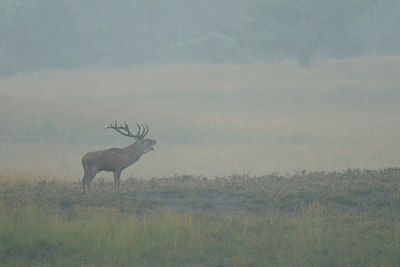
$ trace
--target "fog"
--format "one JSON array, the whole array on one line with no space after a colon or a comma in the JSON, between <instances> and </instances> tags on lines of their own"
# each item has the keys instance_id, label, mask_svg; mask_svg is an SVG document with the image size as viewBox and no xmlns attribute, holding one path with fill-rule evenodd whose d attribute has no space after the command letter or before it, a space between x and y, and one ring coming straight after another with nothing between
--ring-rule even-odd
<instances>
[{"instance_id":1,"label":"fog","mask_svg":"<svg viewBox=\"0 0 400 267\"><path fill-rule=\"evenodd\" d=\"M129 145L132 140L104 127L116 120L127 122L135 132L136 122L149 125L148 138L157 140L155 151L148 153L123 173L123 177L164 177L183 174L213 176L225 176L234 173L267 174L272 172L321 171L361 168L375 169L398 166L400 146L400 89L400 54L400 4L393 0L357 1L309 1L233 0L205 1L160 0L146 1L21 1L0 2L0 170L45 170L79 180L82 174L81 158L86 152Z\"/></svg>"}]
</instances>

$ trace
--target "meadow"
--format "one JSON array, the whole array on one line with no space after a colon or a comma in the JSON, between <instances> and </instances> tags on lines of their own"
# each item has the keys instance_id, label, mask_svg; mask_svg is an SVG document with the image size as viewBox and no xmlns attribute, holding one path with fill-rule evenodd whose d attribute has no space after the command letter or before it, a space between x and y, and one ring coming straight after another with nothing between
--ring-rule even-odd
<instances>
[{"instance_id":1,"label":"meadow","mask_svg":"<svg viewBox=\"0 0 400 267\"><path fill-rule=\"evenodd\" d=\"M0 78L0 266L400 266L400 260L400 122L399 57L366 58L314 62L309 69L298 69L294 62L284 62L277 64L140 66L127 69L51 70ZM91 195L83 195L81 181L83 172L80 161L83 154L89 151L128 145L131 141L103 127L115 120L126 121L133 127L136 122L149 124L148 138L157 140L155 151L147 154L122 173L121 194L113 195L111 173L101 173L94 179Z\"/></svg>"},{"instance_id":2,"label":"meadow","mask_svg":"<svg viewBox=\"0 0 400 267\"><path fill-rule=\"evenodd\" d=\"M208 177L225 176L235 173L251 173L257 175L276 172L284 173L304 170L313 171L331 171L352 168L379 169L398 165L400 158L400 122L399 57L367 58L316 62L308 69L299 69L294 62L283 62L277 65L267 64L221 65L176 65L135 67L128 69L52 70L0 78L0 169L40 169L63 174L77 180L82 178L81 156L89 151L128 145L132 141L104 127L111 122L125 120L134 128L136 122L149 124L150 128L148 138L157 139L156 151L145 156L133 167L127 170L126 177L163 177L177 174L204 175Z\"/></svg>"},{"instance_id":3,"label":"meadow","mask_svg":"<svg viewBox=\"0 0 400 267\"><path fill-rule=\"evenodd\" d=\"M68 181L63 177L43 172L19 173L3 173L0 177L0 265L7 266L275 266L398 266L400 262L400 168L391 168L377 171L350 169L339 172L302 172L291 175L272 174L264 176L240 175L210 179L200 176L178 176L148 179L129 178L123 181L120 195L112 195L112 183L106 179L98 179L93 186L92 195L82 195L80 183Z\"/></svg>"}]
</instances>

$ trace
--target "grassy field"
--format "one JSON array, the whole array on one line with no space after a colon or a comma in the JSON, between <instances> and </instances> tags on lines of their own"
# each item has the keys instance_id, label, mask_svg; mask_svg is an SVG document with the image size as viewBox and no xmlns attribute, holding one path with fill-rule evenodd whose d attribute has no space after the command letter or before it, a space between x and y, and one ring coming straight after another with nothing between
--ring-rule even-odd
<instances>
[{"instance_id":1,"label":"grassy field","mask_svg":"<svg viewBox=\"0 0 400 267\"><path fill-rule=\"evenodd\" d=\"M81 194L81 185L63 177L43 172L14 172L2 173L0 177L0 265L7 266L217 266L398 266L400 262L400 169L393 168L376 171L353 169L337 172L297 173L293 175L281 175L253 176L243 175L210 179L200 176L181 176L147 179L130 178L124 181L121 195L111 195L112 185L109 180L97 179L90 196Z\"/></svg>"},{"instance_id":2,"label":"grassy field","mask_svg":"<svg viewBox=\"0 0 400 267\"><path fill-rule=\"evenodd\" d=\"M298 69L295 63L234 65L198 65L152 66L106 70L53 70L0 78L0 266L294 266L400 266L400 178L400 122L399 57L369 58L315 62L309 69ZM150 126L149 138L158 140L154 152L147 154L122 174L121 194L113 196L111 174L100 173L94 181L91 195L83 195L81 157L88 151L125 146L131 141L103 127L117 119L133 125L139 121Z\"/></svg>"},{"instance_id":3,"label":"grassy field","mask_svg":"<svg viewBox=\"0 0 400 267\"><path fill-rule=\"evenodd\" d=\"M208 177L225 176L235 173L249 173L260 175L277 171L283 173L304 170L340 170L348 168L375 169L397 166L400 161L400 122L399 57L369 58L316 62L308 69L298 69L294 62L283 62L277 66L266 64L232 65L176 65L139 67L128 69L79 70L73 71L53 70L0 78L0 169L44 169L79 179L82 175L80 159L87 151L126 146L131 141L113 132L103 127L115 120L125 120L134 127L136 121L150 124L149 138L157 139L156 151L144 157L122 175L148 178L170 176L177 174L204 175Z\"/></svg>"}]
</instances>

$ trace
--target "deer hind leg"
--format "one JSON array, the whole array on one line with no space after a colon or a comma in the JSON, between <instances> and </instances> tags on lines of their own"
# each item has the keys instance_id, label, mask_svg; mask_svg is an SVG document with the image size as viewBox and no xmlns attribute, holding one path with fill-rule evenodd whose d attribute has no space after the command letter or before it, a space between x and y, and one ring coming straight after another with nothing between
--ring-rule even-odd
<instances>
[{"instance_id":1,"label":"deer hind leg","mask_svg":"<svg viewBox=\"0 0 400 267\"><path fill-rule=\"evenodd\" d=\"M82 180L83 192L85 195L86 191L85 189L86 185L85 187L86 183L86 176L85 174Z\"/></svg>"},{"instance_id":2,"label":"deer hind leg","mask_svg":"<svg viewBox=\"0 0 400 267\"><path fill-rule=\"evenodd\" d=\"M98 171L92 170L87 166L85 162L83 162L84 174L82 181L83 191L85 194L86 192L85 187L87 187L88 191L89 194L90 192L90 185L91 181L92 181L97 173L97 172Z\"/></svg>"},{"instance_id":3,"label":"deer hind leg","mask_svg":"<svg viewBox=\"0 0 400 267\"><path fill-rule=\"evenodd\" d=\"M91 174L89 167L87 166L87 162L83 157L82 160L82 166L84 170L84 175L82 180L83 192L83 193L87 193L86 192L85 188L88 182L88 180ZM89 190L89 185L88 187L88 192Z\"/></svg>"},{"instance_id":4,"label":"deer hind leg","mask_svg":"<svg viewBox=\"0 0 400 267\"><path fill-rule=\"evenodd\" d=\"M85 172L84 176L82 180L83 190L84 193L86 193L85 187L87 187L88 191L89 194L90 192L90 183L93 178L95 177L90 173Z\"/></svg>"},{"instance_id":5,"label":"deer hind leg","mask_svg":"<svg viewBox=\"0 0 400 267\"><path fill-rule=\"evenodd\" d=\"M86 192L85 188L88 180L89 174L87 170L86 169L85 167L84 171L84 175L82 181L83 191L84 195ZM89 186L88 189L89 191Z\"/></svg>"},{"instance_id":6,"label":"deer hind leg","mask_svg":"<svg viewBox=\"0 0 400 267\"><path fill-rule=\"evenodd\" d=\"M91 182L95 177L98 172L98 170L96 169L91 171L89 176L87 178L86 182L88 190L89 194L90 192L90 184Z\"/></svg>"}]
</instances>

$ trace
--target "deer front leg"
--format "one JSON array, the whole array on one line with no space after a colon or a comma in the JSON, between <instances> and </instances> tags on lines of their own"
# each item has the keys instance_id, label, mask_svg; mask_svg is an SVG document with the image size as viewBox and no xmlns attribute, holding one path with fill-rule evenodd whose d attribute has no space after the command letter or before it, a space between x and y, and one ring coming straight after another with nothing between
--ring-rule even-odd
<instances>
[{"instance_id":1,"label":"deer front leg","mask_svg":"<svg viewBox=\"0 0 400 267\"><path fill-rule=\"evenodd\" d=\"M120 180L121 172L118 172L117 175L117 188L119 194Z\"/></svg>"},{"instance_id":2,"label":"deer front leg","mask_svg":"<svg viewBox=\"0 0 400 267\"><path fill-rule=\"evenodd\" d=\"M116 193L118 192L119 194L119 190L120 180L121 172L113 172L114 181L113 192Z\"/></svg>"},{"instance_id":3,"label":"deer front leg","mask_svg":"<svg viewBox=\"0 0 400 267\"><path fill-rule=\"evenodd\" d=\"M113 172L114 183L113 188L113 193L116 193L117 189L118 176L117 178L118 175L117 172Z\"/></svg>"}]
</instances>

